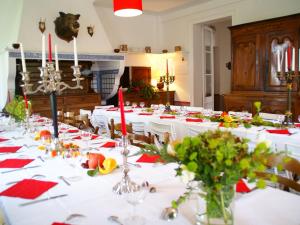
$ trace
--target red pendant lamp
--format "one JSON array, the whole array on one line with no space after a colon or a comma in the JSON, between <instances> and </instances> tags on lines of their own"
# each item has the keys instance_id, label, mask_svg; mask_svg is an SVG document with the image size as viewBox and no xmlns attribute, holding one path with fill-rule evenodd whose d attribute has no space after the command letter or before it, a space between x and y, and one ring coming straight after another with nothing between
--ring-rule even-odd
<instances>
[{"instance_id":1,"label":"red pendant lamp","mask_svg":"<svg viewBox=\"0 0 300 225\"><path fill-rule=\"evenodd\" d=\"M142 0L114 0L114 13L116 16L125 17L132 17L140 15L143 13L142 10Z\"/></svg>"}]
</instances>

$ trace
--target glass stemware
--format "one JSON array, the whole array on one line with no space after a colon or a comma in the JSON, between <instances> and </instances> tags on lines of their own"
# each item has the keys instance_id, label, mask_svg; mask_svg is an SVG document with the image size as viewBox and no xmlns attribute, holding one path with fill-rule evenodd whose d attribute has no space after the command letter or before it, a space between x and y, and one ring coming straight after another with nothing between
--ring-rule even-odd
<instances>
[{"instance_id":1,"label":"glass stemware","mask_svg":"<svg viewBox=\"0 0 300 225\"><path fill-rule=\"evenodd\" d=\"M132 207L132 213L129 217L125 218L124 223L126 225L142 225L146 223L146 219L142 216L141 216L136 213L137 205L142 203L144 200L148 192L148 191L147 187L142 187L144 186L139 185L137 191L129 193L125 193L124 195L126 200Z\"/></svg>"},{"instance_id":2,"label":"glass stemware","mask_svg":"<svg viewBox=\"0 0 300 225\"><path fill-rule=\"evenodd\" d=\"M83 141L84 143L85 141L86 149L89 150L90 148L90 142L92 137L92 133L84 131L81 132L81 137Z\"/></svg>"},{"instance_id":3,"label":"glass stemware","mask_svg":"<svg viewBox=\"0 0 300 225\"><path fill-rule=\"evenodd\" d=\"M140 107L143 108L145 107L145 102L140 102Z\"/></svg>"},{"instance_id":4,"label":"glass stemware","mask_svg":"<svg viewBox=\"0 0 300 225\"><path fill-rule=\"evenodd\" d=\"M300 122L300 115L298 115L298 122Z\"/></svg>"},{"instance_id":5,"label":"glass stemware","mask_svg":"<svg viewBox=\"0 0 300 225\"><path fill-rule=\"evenodd\" d=\"M132 108L136 108L137 107L137 103L135 102L132 103Z\"/></svg>"},{"instance_id":6,"label":"glass stemware","mask_svg":"<svg viewBox=\"0 0 300 225\"><path fill-rule=\"evenodd\" d=\"M130 106L130 101L126 101L125 104L126 106Z\"/></svg>"}]
</instances>

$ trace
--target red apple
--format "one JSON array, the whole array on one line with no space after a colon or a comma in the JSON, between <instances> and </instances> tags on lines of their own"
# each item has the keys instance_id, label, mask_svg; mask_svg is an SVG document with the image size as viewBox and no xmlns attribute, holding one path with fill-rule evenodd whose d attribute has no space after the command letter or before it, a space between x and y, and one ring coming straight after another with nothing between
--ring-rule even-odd
<instances>
[{"instance_id":1,"label":"red apple","mask_svg":"<svg viewBox=\"0 0 300 225\"><path fill-rule=\"evenodd\" d=\"M99 153L89 153L88 156L88 160L89 158L88 163L89 169L96 169L98 165L101 167L102 167L103 163L104 159L105 161L105 156Z\"/></svg>"}]
</instances>

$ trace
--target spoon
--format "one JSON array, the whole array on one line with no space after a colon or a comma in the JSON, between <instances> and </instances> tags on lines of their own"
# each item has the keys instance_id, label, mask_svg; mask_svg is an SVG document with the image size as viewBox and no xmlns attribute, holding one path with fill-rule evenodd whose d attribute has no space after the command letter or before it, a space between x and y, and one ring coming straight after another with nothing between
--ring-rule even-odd
<instances>
[{"instance_id":1,"label":"spoon","mask_svg":"<svg viewBox=\"0 0 300 225\"><path fill-rule=\"evenodd\" d=\"M120 221L118 216L111 215L113 216L109 216L108 219L109 221L114 222L120 225L123 225L121 221Z\"/></svg>"},{"instance_id":2,"label":"spoon","mask_svg":"<svg viewBox=\"0 0 300 225\"><path fill-rule=\"evenodd\" d=\"M170 207L168 207L164 209L162 213L162 219L169 221L174 219L176 218L178 214L178 210L174 208Z\"/></svg>"},{"instance_id":3,"label":"spoon","mask_svg":"<svg viewBox=\"0 0 300 225\"><path fill-rule=\"evenodd\" d=\"M75 218L80 218L85 217L85 215L76 213L72 214L70 214L66 219L64 222L67 223L65 222L69 222Z\"/></svg>"},{"instance_id":4,"label":"spoon","mask_svg":"<svg viewBox=\"0 0 300 225\"><path fill-rule=\"evenodd\" d=\"M66 183L69 187L71 185L66 179L64 176L59 176L58 178L65 182L65 185Z\"/></svg>"},{"instance_id":5,"label":"spoon","mask_svg":"<svg viewBox=\"0 0 300 225\"><path fill-rule=\"evenodd\" d=\"M139 164L138 164L127 162L127 164L134 166L138 168L139 168L143 167Z\"/></svg>"}]
</instances>

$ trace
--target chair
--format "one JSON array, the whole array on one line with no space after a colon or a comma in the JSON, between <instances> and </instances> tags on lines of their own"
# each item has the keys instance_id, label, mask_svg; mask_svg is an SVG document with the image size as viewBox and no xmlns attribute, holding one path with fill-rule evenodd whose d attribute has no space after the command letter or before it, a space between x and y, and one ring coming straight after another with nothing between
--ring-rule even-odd
<instances>
[{"instance_id":1,"label":"chair","mask_svg":"<svg viewBox=\"0 0 300 225\"><path fill-rule=\"evenodd\" d=\"M64 113L62 109L61 111L57 111L57 118L59 122L64 122Z\"/></svg>"},{"instance_id":2,"label":"chair","mask_svg":"<svg viewBox=\"0 0 300 225\"><path fill-rule=\"evenodd\" d=\"M119 123L115 124L114 119L111 119L110 128L111 139L120 138L122 136L121 133L121 123ZM131 122L130 124L126 124L126 129L128 134L132 134L133 133L132 124Z\"/></svg>"},{"instance_id":3,"label":"chair","mask_svg":"<svg viewBox=\"0 0 300 225\"><path fill-rule=\"evenodd\" d=\"M64 114L64 118L63 122L70 125L75 126L76 126L75 113L76 112L65 112Z\"/></svg>"},{"instance_id":4,"label":"chair","mask_svg":"<svg viewBox=\"0 0 300 225\"><path fill-rule=\"evenodd\" d=\"M88 114L83 114L85 115L79 115L75 116L75 123L76 127L82 130L88 131L89 132L93 132L94 134L94 128L91 124L88 117Z\"/></svg>"},{"instance_id":5,"label":"chair","mask_svg":"<svg viewBox=\"0 0 300 225\"><path fill-rule=\"evenodd\" d=\"M148 136L144 135L136 134L129 134L128 137L130 144L138 147L143 148L147 145L145 144L154 144L154 136L149 134Z\"/></svg>"},{"instance_id":6,"label":"chair","mask_svg":"<svg viewBox=\"0 0 300 225\"><path fill-rule=\"evenodd\" d=\"M107 117L103 115L93 114L90 121L92 125L95 129L95 134L107 134L105 135L110 136L110 128L109 121Z\"/></svg>"},{"instance_id":7,"label":"chair","mask_svg":"<svg viewBox=\"0 0 300 225\"><path fill-rule=\"evenodd\" d=\"M90 118L92 113L91 110L81 109L79 111L80 116L81 115L88 115L88 118Z\"/></svg>"},{"instance_id":8,"label":"chair","mask_svg":"<svg viewBox=\"0 0 300 225\"><path fill-rule=\"evenodd\" d=\"M291 189L296 190L294 191L300 192L300 184L296 182L299 175L300 177L300 162L296 159L286 155L278 154L273 154L267 159L266 166L269 168L273 168L278 166L278 165L282 166L283 170L285 170L289 172L290 176L284 177L284 176L280 174L280 175L267 172L256 172L257 176L264 179L268 180L272 179L270 178L275 175L277 177L277 181L276 181L281 187L282 185L284 190L288 191Z\"/></svg>"},{"instance_id":9,"label":"chair","mask_svg":"<svg viewBox=\"0 0 300 225\"><path fill-rule=\"evenodd\" d=\"M174 129L172 125L173 124L167 124L156 122L151 121L150 123L149 121L149 125L148 129L150 133L157 136L159 141L162 142L166 141L165 140L165 133L168 133L169 135L169 139L171 140L175 140L176 138L176 134Z\"/></svg>"}]
</instances>

